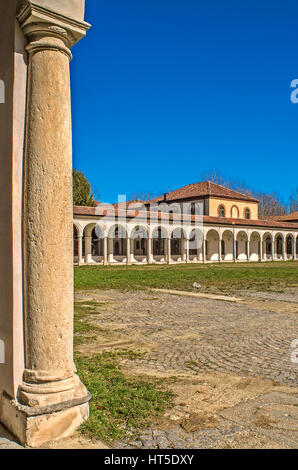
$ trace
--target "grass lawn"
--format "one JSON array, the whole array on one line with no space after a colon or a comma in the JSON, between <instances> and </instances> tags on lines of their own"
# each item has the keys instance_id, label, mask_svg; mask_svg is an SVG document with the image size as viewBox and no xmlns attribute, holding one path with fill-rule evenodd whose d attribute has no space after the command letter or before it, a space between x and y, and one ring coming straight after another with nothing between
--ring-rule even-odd
<instances>
[{"instance_id":1,"label":"grass lawn","mask_svg":"<svg viewBox=\"0 0 298 470\"><path fill-rule=\"evenodd\" d=\"M235 292L240 289L267 290L282 290L293 285L298 285L298 262L287 262L249 263L240 263L193 265L161 265L139 266L87 266L75 267L75 289L131 289L154 288L164 288L186 290L196 290L192 286L195 281L202 285L202 291L209 292Z\"/></svg>"},{"instance_id":2,"label":"grass lawn","mask_svg":"<svg viewBox=\"0 0 298 470\"><path fill-rule=\"evenodd\" d=\"M92 397L90 403L90 416L87 422L80 427L80 431L84 434L109 442L125 437L128 433L137 437L139 430L146 428L151 422L159 417L167 407L171 406L173 395L164 385L164 380L136 377L131 377L123 373L119 364L121 359L127 358L131 360L141 357L143 354L130 350L124 349L113 352L106 351L101 354L96 354L91 356L85 356L76 352L75 359L77 370L81 379L91 393ZM103 334L107 332L89 321L96 314L96 302L84 302L83 306L77 301L75 305L74 328L74 345L77 346L84 343L94 342L97 338L96 334Z\"/></svg>"},{"instance_id":3,"label":"grass lawn","mask_svg":"<svg viewBox=\"0 0 298 470\"><path fill-rule=\"evenodd\" d=\"M153 420L158 418L171 403L173 395L162 386L163 380L144 380L140 377L127 377L122 371L119 365L119 359L125 357L132 358L139 353L124 350L116 352L107 352L91 357L76 356L76 365L81 379L93 396L90 403L90 416L88 421L82 425L80 429L83 434L101 439L107 442L120 439L128 433L136 437L139 431L147 427Z\"/></svg>"}]
</instances>

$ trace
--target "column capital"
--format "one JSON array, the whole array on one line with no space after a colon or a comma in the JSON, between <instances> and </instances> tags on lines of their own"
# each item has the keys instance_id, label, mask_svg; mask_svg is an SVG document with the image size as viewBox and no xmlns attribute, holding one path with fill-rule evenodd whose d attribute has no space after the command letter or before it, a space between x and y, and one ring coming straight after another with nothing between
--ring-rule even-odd
<instances>
[{"instance_id":1,"label":"column capital","mask_svg":"<svg viewBox=\"0 0 298 470\"><path fill-rule=\"evenodd\" d=\"M81 39L85 36L91 25L87 23L62 14L45 6L42 6L37 3L30 0L21 8L17 14L17 18L24 33L29 38L30 43L27 47L28 52L34 52L42 50L59 50L67 55L71 58L70 48Z\"/></svg>"}]
</instances>

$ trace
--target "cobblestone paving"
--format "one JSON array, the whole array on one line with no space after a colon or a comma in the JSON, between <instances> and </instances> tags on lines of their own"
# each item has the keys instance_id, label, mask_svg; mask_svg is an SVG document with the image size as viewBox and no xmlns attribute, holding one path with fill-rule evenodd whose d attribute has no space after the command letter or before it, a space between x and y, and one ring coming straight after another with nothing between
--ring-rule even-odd
<instances>
[{"instance_id":1,"label":"cobblestone paving","mask_svg":"<svg viewBox=\"0 0 298 470\"><path fill-rule=\"evenodd\" d=\"M161 371L170 371L179 372L192 370L196 372L213 371L271 379L279 383L295 386L297 382L297 364L291 363L291 342L298 337L298 326L296 314L270 312L270 301L266 303L268 310L254 308L252 299L252 307L235 303L185 297L158 293L138 292L124 293L111 291L105 293L107 304L112 301L112 308L105 308L105 300L101 304L100 323L102 327L107 327L120 335L122 339L126 337L134 337L140 345L153 345L149 354L133 362ZM87 297L92 298L91 292Z\"/></svg>"},{"instance_id":2,"label":"cobblestone paving","mask_svg":"<svg viewBox=\"0 0 298 470\"><path fill-rule=\"evenodd\" d=\"M233 448L237 447L238 442L240 448L245 448L245 442L249 441L249 448L279 448L280 444L277 440L265 438L261 435L248 429L246 426L232 424L226 421L222 420L221 424L215 429L204 429L190 433L186 433L179 427L166 431L156 429L143 432L138 440L129 440L116 442L113 448L142 449L210 449ZM282 445L283 448L293 448L290 446Z\"/></svg>"},{"instance_id":3,"label":"cobblestone paving","mask_svg":"<svg viewBox=\"0 0 298 470\"><path fill-rule=\"evenodd\" d=\"M252 299L246 304L191 297L184 297L157 292L139 291L135 292L96 291L77 294L77 300L84 303L84 299L96 301L98 315L94 315L95 321L108 331L115 333L113 339L100 337L96 343L87 345L85 352L94 353L107 349L124 348L145 351L145 355L132 361L122 360L123 366L129 371L135 370L149 375L155 372L157 376L198 377L205 374L214 377L226 374L230 377L242 377L244 381L269 379L273 387L285 386L294 393L297 382L297 364L291 362L291 342L298 337L297 317L293 303L298 300L296 290L279 299L279 294L268 296L258 293L256 302ZM249 427L245 422L233 423L215 411L216 418L218 422L216 426L200 426L192 432L185 430L178 421L165 429L161 424L141 433L138 439L127 439L114 443L114 448L147 448L151 449L184 448L288 448L284 441L280 441L268 432L266 436ZM222 395L229 395L229 390L217 396L231 407L232 400ZM286 298L292 303L291 312L286 313L284 307ZM257 390L250 396L260 396L265 392ZM276 310L276 300L281 302L280 312ZM239 396L239 401L249 399L249 396ZM200 395L199 410L205 397ZM271 297L275 308L270 311ZM186 383L187 395L191 391ZM260 308L260 299L265 301Z\"/></svg>"}]
</instances>

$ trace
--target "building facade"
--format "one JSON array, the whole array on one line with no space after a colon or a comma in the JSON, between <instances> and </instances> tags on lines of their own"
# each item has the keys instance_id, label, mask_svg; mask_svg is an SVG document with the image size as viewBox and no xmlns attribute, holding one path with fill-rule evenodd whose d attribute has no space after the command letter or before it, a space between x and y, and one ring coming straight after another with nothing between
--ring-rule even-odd
<instances>
[{"instance_id":1,"label":"building facade","mask_svg":"<svg viewBox=\"0 0 298 470\"><path fill-rule=\"evenodd\" d=\"M258 217L258 201L250 196L236 192L211 182L205 182L189 185L149 201L131 201L114 205L100 204L96 207L74 207L74 264L117 264L121 265L136 264L169 263L247 262L295 260L298 256L298 224L280 220L263 220Z\"/></svg>"}]
</instances>

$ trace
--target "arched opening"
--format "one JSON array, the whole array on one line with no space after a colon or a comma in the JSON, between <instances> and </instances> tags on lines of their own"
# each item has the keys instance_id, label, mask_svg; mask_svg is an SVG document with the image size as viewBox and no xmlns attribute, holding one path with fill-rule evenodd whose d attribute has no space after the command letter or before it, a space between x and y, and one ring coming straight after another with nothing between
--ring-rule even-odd
<instances>
[{"instance_id":1,"label":"arched opening","mask_svg":"<svg viewBox=\"0 0 298 470\"><path fill-rule=\"evenodd\" d=\"M164 262L165 260L166 246L166 241L168 237L167 230L163 227L157 227L153 230L152 235L152 247L153 259L156 261L160 262Z\"/></svg>"},{"instance_id":2,"label":"arched opening","mask_svg":"<svg viewBox=\"0 0 298 470\"><path fill-rule=\"evenodd\" d=\"M201 230L197 228L191 231L189 237L189 255L190 261L194 261L192 262L199 261L203 261L203 239L204 239L202 230Z\"/></svg>"},{"instance_id":3,"label":"arched opening","mask_svg":"<svg viewBox=\"0 0 298 470\"><path fill-rule=\"evenodd\" d=\"M263 258L266 260L272 260L273 258L273 242L272 235L269 233L265 233L263 236Z\"/></svg>"},{"instance_id":4,"label":"arched opening","mask_svg":"<svg viewBox=\"0 0 298 470\"><path fill-rule=\"evenodd\" d=\"M93 228L91 235L92 239L91 244L92 242L92 251L91 249L92 254L92 258L95 262L99 262L98 263L103 261L103 242L104 244L103 233L101 228L99 225L95 225L97 226Z\"/></svg>"},{"instance_id":5,"label":"arched opening","mask_svg":"<svg viewBox=\"0 0 298 470\"><path fill-rule=\"evenodd\" d=\"M261 237L259 233L257 232L252 232L250 238L250 247L249 260L252 261L259 261L261 258Z\"/></svg>"},{"instance_id":6,"label":"arched opening","mask_svg":"<svg viewBox=\"0 0 298 470\"><path fill-rule=\"evenodd\" d=\"M146 262L147 250L147 230L145 227L141 226L135 226L131 233L131 261L134 262Z\"/></svg>"},{"instance_id":7,"label":"arched opening","mask_svg":"<svg viewBox=\"0 0 298 470\"><path fill-rule=\"evenodd\" d=\"M231 212L231 217L234 218L239 218L239 210L237 206L235 204L233 207L232 205Z\"/></svg>"},{"instance_id":8,"label":"arched opening","mask_svg":"<svg viewBox=\"0 0 298 470\"><path fill-rule=\"evenodd\" d=\"M121 263L127 261L126 252L126 246L127 232L125 228L121 225L116 224L109 229L108 234L108 260L110 263L117 262Z\"/></svg>"},{"instance_id":9,"label":"arched opening","mask_svg":"<svg viewBox=\"0 0 298 470\"><path fill-rule=\"evenodd\" d=\"M248 250L248 236L246 232L242 231L241 231L237 233L236 242L236 259L240 261L248 260L248 255L249 257Z\"/></svg>"},{"instance_id":10,"label":"arched opening","mask_svg":"<svg viewBox=\"0 0 298 470\"><path fill-rule=\"evenodd\" d=\"M225 217L226 214L225 207L224 205L219 205L218 209L218 213L219 217Z\"/></svg>"},{"instance_id":11,"label":"arched opening","mask_svg":"<svg viewBox=\"0 0 298 470\"><path fill-rule=\"evenodd\" d=\"M183 240L184 236L183 232L181 228L176 228L172 231L171 238L171 258L173 261L180 262L182 261L182 256Z\"/></svg>"},{"instance_id":12,"label":"arched opening","mask_svg":"<svg viewBox=\"0 0 298 470\"><path fill-rule=\"evenodd\" d=\"M93 223L88 225L84 228L82 239L82 256L84 257L84 261L86 264L90 264L95 262L92 257L92 232L96 224Z\"/></svg>"},{"instance_id":13,"label":"arched opening","mask_svg":"<svg viewBox=\"0 0 298 470\"><path fill-rule=\"evenodd\" d=\"M281 234L277 234L275 237L275 259L278 260L282 260L283 258L283 246L284 240L282 235Z\"/></svg>"},{"instance_id":14,"label":"arched opening","mask_svg":"<svg viewBox=\"0 0 298 470\"><path fill-rule=\"evenodd\" d=\"M251 212L249 208L245 208L244 213L244 219L245 219L249 220L251 217Z\"/></svg>"},{"instance_id":15,"label":"arched opening","mask_svg":"<svg viewBox=\"0 0 298 470\"><path fill-rule=\"evenodd\" d=\"M233 233L229 230L225 230L222 235L221 252L221 257L223 261L232 261L234 256L233 251L234 253L234 246L233 248L234 241L234 237Z\"/></svg>"},{"instance_id":16,"label":"arched opening","mask_svg":"<svg viewBox=\"0 0 298 470\"><path fill-rule=\"evenodd\" d=\"M217 231L213 229L212 229L210 230L209 230L206 237L205 246L205 252L206 260L209 261L219 261L219 235Z\"/></svg>"},{"instance_id":17,"label":"arched opening","mask_svg":"<svg viewBox=\"0 0 298 470\"><path fill-rule=\"evenodd\" d=\"M289 259L293 259L294 251L294 240L293 236L289 234L286 239L286 250L287 258Z\"/></svg>"}]
</instances>

